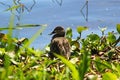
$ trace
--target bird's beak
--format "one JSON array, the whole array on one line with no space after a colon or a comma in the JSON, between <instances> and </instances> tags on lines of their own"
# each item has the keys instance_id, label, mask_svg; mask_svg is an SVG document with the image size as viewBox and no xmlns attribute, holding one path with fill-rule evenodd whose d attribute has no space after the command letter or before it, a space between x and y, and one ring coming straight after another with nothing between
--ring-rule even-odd
<instances>
[{"instance_id":1,"label":"bird's beak","mask_svg":"<svg viewBox=\"0 0 120 80\"><path fill-rule=\"evenodd\" d=\"M49 34L50 35L51 35L55 33L55 31L54 31Z\"/></svg>"}]
</instances>

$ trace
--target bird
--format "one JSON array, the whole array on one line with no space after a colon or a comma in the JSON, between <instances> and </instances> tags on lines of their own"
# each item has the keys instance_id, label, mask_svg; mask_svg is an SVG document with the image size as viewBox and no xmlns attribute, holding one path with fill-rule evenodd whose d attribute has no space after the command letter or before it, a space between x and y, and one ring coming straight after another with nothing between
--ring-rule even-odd
<instances>
[{"instance_id":1,"label":"bird","mask_svg":"<svg viewBox=\"0 0 120 80\"><path fill-rule=\"evenodd\" d=\"M53 53L59 54L60 55L64 57L69 60L71 54L70 51L71 49L70 44L67 38L65 38L65 31L63 27L62 26L58 26L49 34L52 35L53 35L51 41L50 46L50 50L49 54L48 54L51 59L54 59L55 57Z\"/></svg>"}]
</instances>

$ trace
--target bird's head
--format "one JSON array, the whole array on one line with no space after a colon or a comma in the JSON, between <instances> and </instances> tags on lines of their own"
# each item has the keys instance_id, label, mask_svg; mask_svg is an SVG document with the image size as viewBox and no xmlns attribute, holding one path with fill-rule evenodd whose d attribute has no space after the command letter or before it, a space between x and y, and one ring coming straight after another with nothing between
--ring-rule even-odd
<instances>
[{"instance_id":1,"label":"bird's head","mask_svg":"<svg viewBox=\"0 0 120 80\"><path fill-rule=\"evenodd\" d=\"M66 36L65 35L65 31L63 27L59 26L58 26L49 34L51 35L55 34L53 35L60 35L62 37Z\"/></svg>"}]
</instances>

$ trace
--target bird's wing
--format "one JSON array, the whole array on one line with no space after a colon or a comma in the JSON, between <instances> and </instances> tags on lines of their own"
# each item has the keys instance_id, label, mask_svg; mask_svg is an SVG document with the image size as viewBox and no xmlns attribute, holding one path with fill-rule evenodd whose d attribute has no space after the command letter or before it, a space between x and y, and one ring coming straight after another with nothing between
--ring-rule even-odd
<instances>
[{"instance_id":1,"label":"bird's wing","mask_svg":"<svg viewBox=\"0 0 120 80\"><path fill-rule=\"evenodd\" d=\"M70 45L67 39L63 37L59 37L61 38L55 38L51 41L51 45L50 48L51 52L56 52L54 53L60 54L64 56L68 59L69 59L70 55Z\"/></svg>"},{"instance_id":2,"label":"bird's wing","mask_svg":"<svg viewBox=\"0 0 120 80\"><path fill-rule=\"evenodd\" d=\"M70 52L71 47L70 46L69 42L66 38L64 39L63 40L63 44L65 51L66 58L69 59L71 53Z\"/></svg>"}]
</instances>

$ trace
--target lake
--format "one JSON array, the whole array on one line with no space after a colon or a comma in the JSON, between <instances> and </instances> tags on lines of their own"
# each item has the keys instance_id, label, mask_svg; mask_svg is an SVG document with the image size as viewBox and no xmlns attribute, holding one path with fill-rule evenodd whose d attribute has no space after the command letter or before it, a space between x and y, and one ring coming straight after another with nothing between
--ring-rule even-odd
<instances>
[{"instance_id":1,"label":"lake","mask_svg":"<svg viewBox=\"0 0 120 80\"><path fill-rule=\"evenodd\" d=\"M81 8L84 14L86 14L86 8L82 8L86 2L86 0L63 0L62 3L62 4L57 3L56 0L41 0L36 0L36 3L33 8L31 12L27 12L25 9L25 12L22 14L20 23L23 24L46 24L48 25L46 29L43 32L30 46L39 49L41 49L45 47L46 45L50 43L51 36L49 35L48 35L56 26L60 25L64 27L66 29L67 27L71 27L73 30L73 38L75 38L79 35L78 34L76 31L76 27L79 26L88 26L89 28L89 30L82 33L82 37L84 37L88 34L93 32L98 34L101 35L101 33L99 29L98 30L98 26L103 27L107 26L108 29L107 29L105 33L106 35L108 31L115 31L116 33L116 24L119 23L120 23L120 0L103 0L105 1L99 0L88 0L88 21L86 21L81 12ZM16 36L20 38L24 37L31 38L37 31L40 27L35 27L37 28L28 28L20 30L14 30L14 36ZM0 23L0 27L3 27L8 25L10 18L10 12L4 11L7 7L6 5L0 4L0 19L1 19ZM23 2L25 6L29 8L32 5L33 1L31 0L27 0L23 1L21 0L22 4ZM2 2L8 5L9 5L13 4L9 1L7 0L1 0L0 2ZM15 23L15 25L18 21L16 18ZM57 0L58 1L60 2L62 0ZM6 31L1 31L4 32L8 32Z\"/></svg>"}]
</instances>

